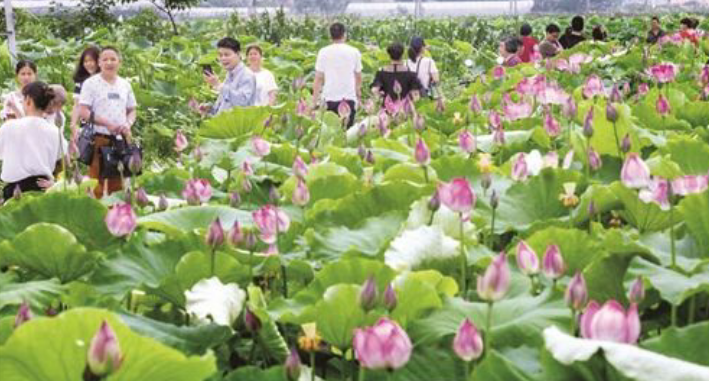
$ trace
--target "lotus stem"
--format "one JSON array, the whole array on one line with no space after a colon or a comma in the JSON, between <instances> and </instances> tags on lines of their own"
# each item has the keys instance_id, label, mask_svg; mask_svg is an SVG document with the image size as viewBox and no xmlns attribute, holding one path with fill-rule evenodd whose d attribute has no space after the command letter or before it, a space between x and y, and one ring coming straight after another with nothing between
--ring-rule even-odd
<instances>
[{"instance_id":1,"label":"lotus stem","mask_svg":"<svg viewBox=\"0 0 709 381\"><path fill-rule=\"evenodd\" d=\"M676 304L671 304L671 326L673 327L677 327L677 314L678 306L674 305Z\"/></svg>"},{"instance_id":2,"label":"lotus stem","mask_svg":"<svg viewBox=\"0 0 709 381\"><path fill-rule=\"evenodd\" d=\"M461 277L461 289L464 300L467 293L467 259L465 251L464 236L464 221L463 214L461 213L459 214L460 220L460 251Z\"/></svg>"},{"instance_id":3,"label":"lotus stem","mask_svg":"<svg viewBox=\"0 0 709 381\"><path fill-rule=\"evenodd\" d=\"M576 326L577 314L576 312L572 307L571 312L571 318L572 316L570 327L570 333L572 336L576 336Z\"/></svg>"},{"instance_id":4,"label":"lotus stem","mask_svg":"<svg viewBox=\"0 0 709 381\"><path fill-rule=\"evenodd\" d=\"M622 152L620 143L617 130L617 122L613 122L614 136L617 148L618 153L622 161L624 162L624 153Z\"/></svg>"},{"instance_id":5,"label":"lotus stem","mask_svg":"<svg viewBox=\"0 0 709 381\"><path fill-rule=\"evenodd\" d=\"M215 270L215 263L216 249L214 248L213 247L211 251L210 266L210 270L211 276L214 276Z\"/></svg>"},{"instance_id":6,"label":"lotus stem","mask_svg":"<svg viewBox=\"0 0 709 381\"><path fill-rule=\"evenodd\" d=\"M492 213L491 221L490 240L490 249L494 251L495 239L495 235L494 231L496 219L496 209L498 208L493 208Z\"/></svg>"},{"instance_id":7,"label":"lotus stem","mask_svg":"<svg viewBox=\"0 0 709 381\"><path fill-rule=\"evenodd\" d=\"M674 269L676 266L676 253L674 227L674 206L671 199L670 201L670 233L671 255L671 267Z\"/></svg>"},{"instance_id":8,"label":"lotus stem","mask_svg":"<svg viewBox=\"0 0 709 381\"><path fill-rule=\"evenodd\" d=\"M487 342L486 343L484 347L487 351L489 351L493 348L491 347L492 341L492 334L491 332L492 322L493 302L488 302L488 308L486 320L485 336L484 336Z\"/></svg>"},{"instance_id":9,"label":"lotus stem","mask_svg":"<svg viewBox=\"0 0 709 381\"><path fill-rule=\"evenodd\" d=\"M249 278L250 282L253 282L254 278L253 273L253 259L254 251L252 247L249 251Z\"/></svg>"},{"instance_id":10,"label":"lotus stem","mask_svg":"<svg viewBox=\"0 0 709 381\"><path fill-rule=\"evenodd\" d=\"M688 315L688 325L690 325L694 323L694 319L696 308L696 294L690 298L689 310Z\"/></svg>"},{"instance_id":11,"label":"lotus stem","mask_svg":"<svg viewBox=\"0 0 709 381\"><path fill-rule=\"evenodd\" d=\"M470 363L464 361L464 369L465 379L466 381L470 379L471 369Z\"/></svg>"},{"instance_id":12,"label":"lotus stem","mask_svg":"<svg viewBox=\"0 0 709 381\"><path fill-rule=\"evenodd\" d=\"M422 165L422 167L424 175L425 182L428 184L430 182L429 179L427 168L425 165Z\"/></svg>"}]
</instances>

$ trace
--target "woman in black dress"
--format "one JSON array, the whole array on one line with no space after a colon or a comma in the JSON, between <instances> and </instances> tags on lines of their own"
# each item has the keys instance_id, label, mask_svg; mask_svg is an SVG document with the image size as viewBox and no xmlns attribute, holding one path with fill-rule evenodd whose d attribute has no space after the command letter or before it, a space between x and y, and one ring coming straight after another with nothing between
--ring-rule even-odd
<instances>
[{"instance_id":1,"label":"woman in black dress","mask_svg":"<svg viewBox=\"0 0 709 381\"><path fill-rule=\"evenodd\" d=\"M376 74L373 82L370 87L376 96L380 96L383 102L388 97L394 101L401 100L411 96L413 100L417 100L422 86L415 72L410 71L407 65L403 62L404 46L399 43L393 43L387 48L387 52L391 60L390 64L380 69Z\"/></svg>"},{"instance_id":2,"label":"woman in black dress","mask_svg":"<svg viewBox=\"0 0 709 381\"><path fill-rule=\"evenodd\" d=\"M75 85L73 93L74 95L74 106L71 117L70 126L72 132L72 136L75 136L77 132L76 128L79 121L78 106L79 96L84 81L100 71L98 64L100 50L94 46L89 46L83 51L77 64L73 79Z\"/></svg>"}]
</instances>

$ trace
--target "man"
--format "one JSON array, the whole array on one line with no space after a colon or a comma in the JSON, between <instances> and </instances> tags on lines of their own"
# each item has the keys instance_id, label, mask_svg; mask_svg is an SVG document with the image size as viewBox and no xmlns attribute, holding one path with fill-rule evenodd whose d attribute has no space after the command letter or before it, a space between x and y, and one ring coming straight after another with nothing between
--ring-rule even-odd
<instances>
[{"instance_id":1,"label":"man","mask_svg":"<svg viewBox=\"0 0 709 381\"><path fill-rule=\"evenodd\" d=\"M546 29L546 37L544 41L539 45L539 51L543 58L551 58L557 55L563 49L559 42L559 35L561 31L558 25L554 24L549 24Z\"/></svg>"},{"instance_id":2,"label":"man","mask_svg":"<svg viewBox=\"0 0 709 381\"><path fill-rule=\"evenodd\" d=\"M653 15L651 23L651 28L646 39L647 43L652 44L656 44L660 39L666 35L666 34L661 28L659 17Z\"/></svg>"},{"instance_id":3,"label":"man","mask_svg":"<svg viewBox=\"0 0 709 381\"><path fill-rule=\"evenodd\" d=\"M347 123L348 128L354 124L356 106L361 99L362 70L361 53L355 48L346 43L346 29L342 23L336 22L330 26L330 33L332 44L321 49L318 54L315 67L316 73L313 88L313 107L318 108L322 96L326 102L327 110L337 113L339 104L344 101L348 104L350 111Z\"/></svg>"},{"instance_id":4,"label":"man","mask_svg":"<svg viewBox=\"0 0 709 381\"><path fill-rule=\"evenodd\" d=\"M502 65L506 67L512 67L516 66L522 62L517 54L522 43L518 38L514 37L505 40L501 42L499 48L499 52L503 60Z\"/></svg>"},{"instance_id":5,"label":"man","mask_svg":"<svg viewBox=\"0 0 709 381\"><path fill-rule=\"evenodd\" d=\"M211 114L215 115L237 106L254 106L256 99L256 78L253 72L241 62L240 54L241 48L239 41L229 37L225 37L219 41L217 45L220 65L228 72L225 80L222 84L218 77L212 71L204 71L205 81L212 86L215 90L219 91L218 99L212 107Z\"/></svg>"},{"instance_id":6,"label":"man","mask_svg":"<svg viewBox=\"0 0 709 381\"><path fill-rule=\"evenodd\" d=\"M528 63L532 61L532 57L536 47L537 47L538 43L537 39L532 36L533 29L529 24L525 24L521 27L520 31L522 43L522 49L519 55L520 60L525 63Z\"/></svg>"},{"instance_id":7,"label":"man","mask_svg":"<svg viewBox=\"0 0 709 381\"><path fill-rule=\"evenodd\" d=\"M585 37L583 36L584 24L585 24L583 16L576 16L572 19L571 26L571 30L559 39L559 43L561 44L564 49L570 49L582 42L585 41Z\"/></svg>"}]
</instances>

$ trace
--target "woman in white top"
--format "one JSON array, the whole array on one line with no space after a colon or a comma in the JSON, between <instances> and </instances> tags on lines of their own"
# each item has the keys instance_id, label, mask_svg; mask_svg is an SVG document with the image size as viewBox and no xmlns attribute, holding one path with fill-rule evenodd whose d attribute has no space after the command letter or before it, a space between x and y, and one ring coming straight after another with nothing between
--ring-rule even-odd
<instances>
[{"instance_id":1,"label":"woman in white top","mask_svg":"<svg viewBox=\"0 0 709 381\"><path fill-rule=\"evenodd\" d=\"M257 86L256 93L256 99L255 106L260 106L275 105L278 90L278 86L272 73L268 70L262 67L263 55L262 49L257 45L251 45L247 47L246 51L249 67L256 77L256 82Z\"/></svg>"},{"instance_id":2,"label":"woman in white top","mask_svg":"<svg viewBox=\"0 0 709 381\"><path fill-rule=\"evenodd\" d=\"M50 186L62 155L66 150L67 143L56 127L43 118L54 96L54 92L48 85L42 82L34 82L23 87L23 103L24 117L7 121L0 128L0 160L2 160L2 169L0 177L5 184L3 191L4 200L11 198L16 190L23 192L32 191L41 191Z\"/></svg>"},{"instance_id":3,"label":"woman in white top","mask_svg":"<svg viewBox=\"0 0 709 381\"><path fill-rule=\"evenodd\" d=\"M430 92L432 85L440 83L439 72L435 63L432 58L425 56L426 46L422 37L414 37L411 42L408 50L409 60L407 63L410 70L416 73L423 88L422 94L431 96Z\"/></svg>"},{"instance_id":4,"label":"woman in white top","mask_svg":"<svg viewBox=\"0 0 709 381\"><path fill-rule=\"evenodd\" d=\"M17 63L15 68L16 78L18 85L18 90L3 96L3 104L2 111L0 111L0 120L5 121L11 119L18 119L24 116L25 114L23 107L24 96L22 94L22 89L27 85L36 81L37 75L37 67L34 62L27 60L22 60Z\"/></svg>"}]
</instances>

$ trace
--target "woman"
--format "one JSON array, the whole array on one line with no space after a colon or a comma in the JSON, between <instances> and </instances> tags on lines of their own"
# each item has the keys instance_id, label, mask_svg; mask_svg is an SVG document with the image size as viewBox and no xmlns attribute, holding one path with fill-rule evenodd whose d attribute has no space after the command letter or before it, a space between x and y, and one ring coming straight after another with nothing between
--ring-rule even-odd
<instances>
[{"instance_id":1,"label":"woman","mask_svg":"<svg viewBox=\"0 0 709 381\"><path fill-rule=\"evenodd\" d=\"M100 50L94 46L88 46L82 53L78 62L73 76L73 80L75 84L74 91L74 106L72 110L70 125L72 136L76 136L76 127L79 120L79 97L83 83L89 78L100 71L98 64Z\"/></svg>"},{"instance_id":2,"label":"woman","mask_svg":"<svg viewBox=\"0 0 709 381\"><path fill-rule=\"evenodd\" d=\"M109 194L122 189L123 185L120 178L100 178L100 148L111 145L121 137L127 141L131 139L131 129L136 119L136 109L137 105L134 93L129 82L118 75L121 63L121 57L117 49L113 47L105 47L100 51L99 60L100 73L91 77L84 82L81 90L79 116L85 120L89 120L92 112L95 130L94 145L94 154L89 170L89 178L98 179L98 184L94 191L94 195L98 198L102 197L105 192Z\"/></svg>"},{"instance_id":3,"label":"woman","mask_svg":"<svg viewBox=\"0 0 709 381\"><path fill-rule=\"evenodd\" d=\"M404 52L404 46L399 43L394 43L387 48L387 52L391 60L391 64L383 68L376 73L374 80L370 87L375 96L381 96L383 100L388 97L393 100L397 100L404 99L410 95L415 99L417 99L422 86L417 75L413 72L403 63L402 59Z\"/></svg>"},{"instance_id":4,"label":"woman","mask_svg":"<svg viewBox=\"0 0 709 381\"><path fill-rule=\"evenodd\" d=\"M440 82L439 72L435 63L431 57L425 57L426 46L422 37L414 37L410 44L408 52L409 59L408 64L409 70L413 71L417 75L422 86L422 92L428 96L433 96L436 94L432 94L432 88Z\"/></svg>"},{"instance_id":5,"label":"woman","mask_svg":"<svg viewBox=\"0 0 709 381\"><path fill-rule=\"evenodd\" d=\"M695 45L697 45L699 41L697 33L695 29L698 23L698 21L688 18L683 18L680 22L680 35L683 39L691 41Z\"/></svg>"},{"instance_id":6,"label":"woman","mask_svg":"<svg viewBox=\"0 0 709 381\"><path fill-rule=\"evenodd\" d=\"M246 50L249 67L256 77L256 97L255 106L272 106L276 104L276 100L278 88L274 75L268 70L262 67L263 55L262 49L257 45L250 45Z\"/></svg>"},{"instance_id":7,"label":"woman","mask_svg":"<svg viewBox=\"0 0 709 381\"><path fill-rule=\"evenodd\" d=\"M17 63L15 68L16 80L18 84L18 90L8 94L3 97L3 107L1 112L0 110L0 120L5 121L11 119L18 119L26 115L23 108L24 98L22 90L26 85L36 81L37 75L37 67L34 62L27 60L22 60Z\"/></svg>"},{"instance_id":8,"label":"woman","mask_svg":"<svg viewBox=\"0 0 709 381\"><path fill-rule=\"evenodd\" d=\"M506 67L513 67L523 63L519 57L518 53L522 44L521 40L516 37L511 37L501 42L499 46L499 53L503 60L502 65Z\"/></svg>"},{"instance_id":9,"label":"woman","mask_svg":"<svg viewBox=\"0 0 709 381\"><path fill-rule=\"evenodd\" d=\"M0 160L2 160L2 170L0 177L5 184L2 197L6 200L12 197L16 189L22 192L33 191L41 191L51 185L58 163L61 159L62 152L66 152L67 143L55 127L44 118L46 112L54 97L54 93L51 87L42 82L34 82L25 86L22 91L23 97L22 105L25 114L23 118L7 121L0 129Z\"/></svg>"}]
</instances>

